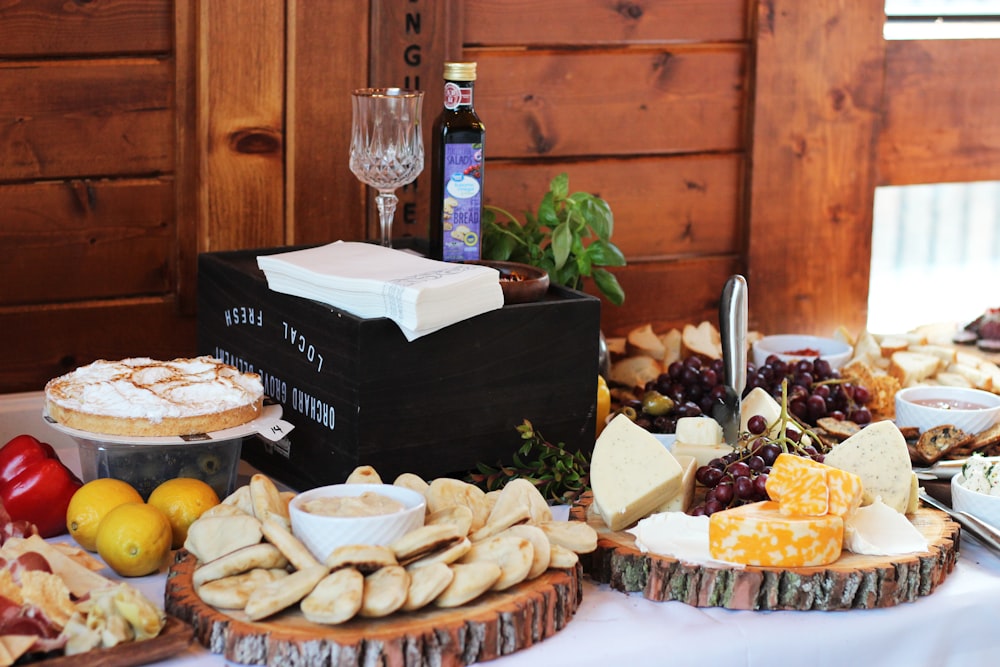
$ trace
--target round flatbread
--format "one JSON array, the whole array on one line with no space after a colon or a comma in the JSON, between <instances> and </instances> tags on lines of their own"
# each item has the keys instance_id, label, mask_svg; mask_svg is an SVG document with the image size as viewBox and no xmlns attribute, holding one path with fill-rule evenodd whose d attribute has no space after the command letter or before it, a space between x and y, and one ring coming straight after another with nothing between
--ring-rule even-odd
<instances>
[{"instance_id":1,"label":"round flatbread","mask_svg":"<svg viewBox=\"0 0 1000 667\"><path fill-rule=\"evenodd\" d=\"M424 556L444 549L462 540L464 536L458 526L443 523L425 525L408 532L389 545L400 565L405 565Z\"/></svg>"},{"instance_id":2,"label":"round flatbread","mask_svg":"<svg viewBox=\"0 0 1000 667\"><path fill-rule=\"evenodd\" d=\"M499 580L502 573L500 566L492 561L480 561L466 564L456 563L450 566L453 572L453 579L446 589L434 600L433 604L438 607L449 608L460 606L478 597L487 591Z\"/></svg>"},{"instance_id":3,"label":"round flatbread","mask_svg":"<svg viewBox=\"0 0 1000 667\"><path fill-rule=\"evenodd\" d=\"M323 624L340 624L353 618L360 610L363 597L365 577L357 569L348 567L337 570L324 577L302 601L300 607L306 619L312 622Z\"/></svg>"},{"instance_id":4,"label":"round flatbread","mask_svg":"<svg viewBox=\"0 0 1000 667\"><path fill-rule=\"evenodd\" d=\"M441 563L437 563L428 566L409 570L410 576L410 583L406 600L402 608L405 611L414 611L422 608L429 604L443 592L452 581L454 574L448 565Z\"/></svg>"},{"instance_id":5,"label":"round flatbread","mask_svg":"<svg viewBox=\"0 0 1000 667\"><path fill-rule=\"evenodd\" d=\"M346 545L332 550L324 564L331 571L346 567L352 567L358 569L362 574L366 575L385 567L398 565L395 555L389 547L380 545Z\"/></svg>"},{"instance_id":6,"label":"round flatbread","mask_svg":"<svg viewBox=\"0 0 1000 667\"><path fill-rule=\"evenodd\" d=\"M386 616L401 608L406 601L410 582L410 575L402 566L392 565L383 568L365 577L363 598L359 613L362 617L371 618L378 618Z\"/></svg>"}]
</instances>

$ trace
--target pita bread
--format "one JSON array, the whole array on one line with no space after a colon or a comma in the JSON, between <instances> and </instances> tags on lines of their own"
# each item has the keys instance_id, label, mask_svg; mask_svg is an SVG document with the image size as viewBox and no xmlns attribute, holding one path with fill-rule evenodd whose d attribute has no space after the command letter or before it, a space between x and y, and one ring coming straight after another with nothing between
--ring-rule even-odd
<instances>
[{"instance_id":1,"label":"pita bread","mask_svg":"<svg viewBox=\"0 0 1000 667\"><path fill-rule=\"evenodd\" d=\"M425 525L408 532L389 545L399 563L405 565L426 555L440 551L462 540L464 536L458 526L441 523Z\"/></svg>"},{"instance_id":2,"label":"pita bread","mask_svg":"<svg viewBox=\"0 0 1000 667\"><path fill-rule=\"evenodd\" d=\"M495 562L501 569L501 577L496 580L492 586L492 590L505 590L525 580L533 565L533 546L527 539L511 535L507 536L496 536L480 542L473 543L472 547L461 560L462 563L471 563L483 561Z\"/></svg>"},{"instance_id":3,"label":"pita bread","mask_svg":"<svg viewBox=\"0 0 1000 667\"><path fill-rule=\"evenodd\" d=\"M364 576L355 568L346 567L331 573L324 577L301 603L299 607L308 621L324 624L340 624L353 618L360 611L364 590Z\"/></svg>"},{"instance_id":4,"label":"pita bread","mask_svg":"<svg viewBox=\"0 0 1000 667\"><path fill-rule=\"evenodd\" d=\"M448 586L433 602L435 606L446 608L458 607L478 597L490 589L500 578L502 574L501 568L493 561L479 561L471 563L456 563L449 566L453 573L452 581Z\"/></svg>"},{"instance_id":5,"label":"pita bread","mask_svg":"<svg viewBox=\"0 0 1000 667\"><path fill-rule=\"evenodd\" d=\"M447 564L437 563L423 567L408 570L410 576L410 582L405 603L401 608L405 611L414 611L422 608L429 604L443 592L451 582L454 576L452 569Z\"/></svg>"},{"instance_id":6,"label":"pita bread","mask_svg":"<svg viewBox=\"0 0 1000 667\"><path fill-rule=\"evenodd\" d=\"M347 484L383 484L381 477L372 466L365 465L357 467L350 473L345 482Z\"/></svg>"},{"instance_id":7,"label":"pita bread","mask_svg":"<svg viewBox=\"0 0 1000 667\"><path fill-rule=\"evenodd\" d=\"M284 555L273 545L264 541L256 544L233 551L197 567L192 576L192 582L196 588L210 581L243 573L253 569L260 568L266 569L287 567L288 562Z\"/></svg>"},{"instance_id":8,"label":"pita bread","mask_svg":"<svg viewBox=\"0 0 1000 667\"><path fill-rule=\"evenodd\" d=\"M362 617L371 618L378 618L386 616L401 608L406 601L410 582L410 575L402 566L393 565L382 568L365 577L363 598L359 613Z\"/></svg>"},{"instance_id":9,"label":"pita bread","mask_svg":"<svg viewBox=\"0 0 1000 667\"><path fill-rule=\"evenodd\" d=\"M426 495L427 505L427 512L433 513L439 510L456 505L468 507L472 512L472 520L470 531L475 531L482 527L486 522L490 513L489 504L485 497L485 492L477 486L452 478L437 478L431 482Z\"/></svg>"},{"instance_id":10,"label":"pita bread","mask_svg":"<svg viewBox=\"0 0 1000 667\"><path fill-rule=\"evenodd\" d=\"M380 545L346 545L333 549L323 564L331 571L346 567L352 567L358 569L362 574L366 575L384 567L393 566L398 564L394 553L389 547Z\"/></svg>"},{"instance_id":11,"label":"pita bread","mask_svg":"<svg viewBox=\"0 0 1000 667\"><path fill-rule=\"evenodd\" d=\"M259 620L272 615L297 603L307 596L327 574L326 568L322 566L317 566L293 572L285 577L273 581L257 587L250 595L246 603L244 610L250 620Z\"/></svg>"},{"instance_id":12,"label":"pita bread","mask_svg":"<svg viewBox=\"0 0 1000 667\"><path fill-rule=\"evenodd\" d=\"M211 606L220 609L230 609L235 610L244 608L252 592L262 585L288 575L287 570L256 568L244 573L210 581L197 588L196 591L202 601Z\"/></svg>"}]
</instances>

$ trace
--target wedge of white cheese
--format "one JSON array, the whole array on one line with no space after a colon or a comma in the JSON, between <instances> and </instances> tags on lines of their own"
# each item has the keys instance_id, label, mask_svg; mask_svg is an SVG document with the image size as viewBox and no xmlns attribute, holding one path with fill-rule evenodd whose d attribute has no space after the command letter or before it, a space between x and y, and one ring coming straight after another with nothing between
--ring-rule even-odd
<instances>
[{"instance_id":1,"label":"wedge of white cheese","mask_svg":"<svg viewBox=\"0 0 1000 667\"><path fill-rule=\"evenodd\" d=\"M605 428L596 442L591 461L590 478L594 499L604 521L611 530L620 530L648 515L677 494L681 487L683 475L682 467L674 457L654 436L620 413Z\"/></svg>"},{"instance_id":2,"label":"wedge of white cheese","mask_svg":"<svg viewBox=\"0 0 1000 667\"><path fill-rule=\"evenodd\" d=\"M760 387L754 387L741 402L740 407L741 411L740 432L748 432L748 420L755 415L761 415L771 427L769 434L774 435L779 429L778 421L781 414L781 405L764 389Z\"/></svg>"},{"instance_id":3,"label":"wedge of white cheese","mask_svg":"<svg viewBox=\"0 0 1000 667\"><path fill-rule=\"evenodd\" d=\"M681 484L676 494L658 507L654 512L686 512L690 507L693 501L696 483L695 474L699 464L695 457L681 454L677 454L675 458L683 470Z\"/></svg>"},{"instance_id":4,"label":"wedge of white cheese","mask_svg":"<svg viewBox=\"0 0 1000 667\"><path fill-rule=\"evenodd\" d=\"M900 513L906 513L911 506L910 500L913 483L913 473L905 438L892 421L884 420L869 425L837 445L825 455L824 462L828 465L857 474L861 479L864 488L862 506L870 505L878 496L888 506Z\"/></svg>"},{"instance_id":5,"label":"wedge of white cheese","mask_svg":"<svg viewBox=\"0 0 1000 667\"><path fill-rule=\"evenodd\" d=\"M856 554L875 555L893 555L927 551L928 547L927 541L908 519L899 513L894 511L876 498L872 504L861 508L845 521L844 547Z\"/></svg>"},{"instance_id":6,"label":"wedge of white cheese","mask_svg":"<svg viewBox=\"0 0 1000 667\"><path fill-rule=\"evenodd\" d=\"M687 456L694 457L698 466L703 466L713 459L732 452L733 448L723 442L723 433L721 425L713 419L705 417L684 417L678 419L675 432L676 439L671 452L676 456Z\"/></svg>"}]
</instances>

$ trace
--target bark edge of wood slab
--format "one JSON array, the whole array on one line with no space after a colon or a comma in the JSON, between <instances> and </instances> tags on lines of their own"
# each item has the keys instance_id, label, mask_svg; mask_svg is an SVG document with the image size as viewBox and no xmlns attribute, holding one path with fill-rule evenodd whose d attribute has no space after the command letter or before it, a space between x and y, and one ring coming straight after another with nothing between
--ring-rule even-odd
<instances>
[{"instance_id":1,"label":"bark edge of wood slab","mask_svg":"<svg viewBox=\"0 0 1000 667\"><path fill-rule=\"evenodd\" d=\"M395 614L381 619L355 619L338 627L309 623L295 607L260 622L250 622L242 612L217 610L200 600L191 582L196 558L181 549L169 569L164 602L168 612L192 625L196 639L213 653L223 654L226 659L246 664L313 665L317 664L348 665L376 664L407 667L431 664L464 665L489 660L530 647L561 630L573 618L582 598L582 566L567 570L550 569L534 580L524 582L506 591L489 593L467 605L453 609L428 608L417 612Z\"/></svg>"},{"instance_id":2,"label":"bark edge of wood slab","mask_svg":"<svg viewBox=\"0 0 1000 667\"><path fill-rule=\"evenodd\" d=\"M820 610L827 611L892 607L931 594L954 569L959 549L960 527L942 512L924 507L908 517L929 543L927 552L892 556L866 556L846 552L835 562L827 566L806 568L732 567L691 564L666 556L641 552L635 545L634 536L624 531L610 531L598 514L588 511L593 495L587 492L570 510L570 520L587 521L598 533L598 547L593 553L580 555L584 571L592 580L623 592L639 592L652 601L680 601L696 607L720 607L737 610Z\"/></svg>"}]
</instances>

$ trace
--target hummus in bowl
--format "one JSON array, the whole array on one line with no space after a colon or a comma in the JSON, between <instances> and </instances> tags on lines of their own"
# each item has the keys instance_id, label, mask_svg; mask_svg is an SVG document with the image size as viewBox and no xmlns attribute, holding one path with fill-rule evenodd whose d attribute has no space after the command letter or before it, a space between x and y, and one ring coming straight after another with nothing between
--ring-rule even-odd
<instances>
[{"instance_id":1,"label":"hummus in bowl","mask_svg":"<svg viewBox=\"0 0 1000 667\"><path fill-rule=\"evenodd\" d=\"M320 562L324 562L331 551L340 546L360 544L369 545L387 545L408 532L423 525L426 507L425 499L421 494L406 488L385 484L339 484L320 487L300 493L289 503L289 511L293 533L303 542Z\"/></svg>"}]
</instances>

